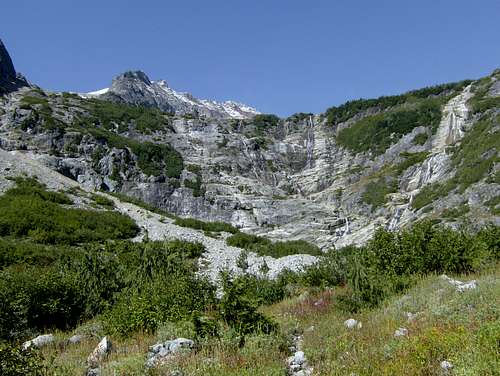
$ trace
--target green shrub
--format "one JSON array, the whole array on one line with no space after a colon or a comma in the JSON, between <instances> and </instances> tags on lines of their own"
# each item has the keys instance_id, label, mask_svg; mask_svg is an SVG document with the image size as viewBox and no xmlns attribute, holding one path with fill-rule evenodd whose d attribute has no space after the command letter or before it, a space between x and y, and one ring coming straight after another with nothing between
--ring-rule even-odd
<instances>
[{"instance_id":1,"label":"green shrub","mask_svg":"<svg viewBox=\"0 0 500 376\"><path fill-rule=\"evenodd\" d=\"M457 183L454 179L450 179L444 182L437 182L424 186L413 198L412 203L412 207L418 210L430 204L440 197L446 197L449 193L451 191L457 187Z\"/></svg>"},{"instance_id":2,"label":"green shrub","mask_svg":"<svg viewBox=\"0 0 500 376\"><path fill-rule=\"evenodd\" d=\"M374 181L370 181L366 186L362 196L362 201L372 206L372 209L376 208L383 205L387 200L386 195L390 193L396 192L397 188L397 181L392 179L389 183L385 178L380 178Z\"/></svg>"},{"instance_id":3,"label":"green shrub","mask_svg":"<svg viewBox=\"0 0 500 376\"><path fill-rule=\"evenodd\" d=\"M22 256L18 257L19 249L24 245L12 246L13 241L6 241L5 252L14 253L3 258L10 260L10 266L0 271L0 339L18 339L35 330L40 331L53 328L68 329L83 321L103 312L108 326L113 333L124 334L134 330L148 330L162 321L191 320L191 310L203 311L209 304L215 303L213 287L195 275L197 268L197 259L204 251L204 245L177 240L169 242L155 242L135 243L128 241L116 241L103 244L92 244L80 249L67 248L68 253L61 247L44 247L53 251L49 266L24 264ZM37 247L35 252L42 252Z\"/></svg>"},{"instance_id":4,"label":"green shrub","mask_svg":"<svg viewBox=\"0 0 500 376\"><path fill-rule=\"evenodd\" d=\"M193 191L193 195L194 197L198 197L202 196L204 192L203 191L201 187L202 185L202 179L200 175L196 175L196 179L194 182L190 180L184 180L184 186L187 188L191 188Z\"/></svg>"},{"instance_id":5,"label":"green shrub","mask_svg":"<svg viewBox=\"0 0 500 376\"><path fill-rule=\"evenodd\" d=\"M154 332L160 324L164 322L190 319L193 311L204 311L209 305L214 303L213 288L208 283L198 279L191 275L187 276L183 273L173 273L162 279L158 278L143 286L139 289L133 288L124 291L119 295L117 303L104 315L104 326L108 332L117 335L124 336L135 331Z\"/></svg>"},{"instance_id":6,"label":"green shrub","mask_svg":"<svg viewBox=\"0 0 500 376\"><path fill-rule=\"evenodd\" d=\"M495 164L500 162L500 157L497 155L500 150L500 132L499 128L500 120L500 115L495 117L478 121L471 130L466 133L459 146L454 151L452 158L452 163L457 169L454 179L459 185L461 193L470 186L487 176L492 172Z\"/></svg>"},{"instance_id":7,"label":"green shrub","mask_svg":"<svg viewBox=\"0 0 500 376\"><path fill-rule=\"evenodd\" d=\"M128 128L129 125L134 125L137 130L143 133L159 130L163 130L171 128L170 119L168 115L156 109L119 103L115 103L101 100L89 100L85 102L88 107L92 121L100 123L105 129L114 129L114 124Z\"/></svg>"},{"instance_id":8,"label":"green shrub","mask_svg":"<svg viewBox=\"0 0 500 376\"><path fill-rule=\"evenodd\" d=\"M246 287L243 279L237 279L233 281L226 275L223 279L224 295L221 300L219 306L219 313L221 318L230 326L235 329L238 334L243 335L258 332L269 334L277 329L277 325L258 311L258 302L250 297L246 292Z\"/></svg>"},{"instance_id":9,"label":"green shrub","mask_svg":"<svg viewBox=\"0 0 500 376\"><path fill-rule=\"evenodd\" d=\"M257 114L250 120L252 124L254 124L257 128L262 129L272 127L276 127L279 123L280 119L278 116L271 114Z\"/></svg>"},{"instance_id":10,"label":"green shrub","mask_svg":"<svg viewBox=\"0 0 500 376\"><path fill-rule=\"evenodd\" d=\"M462 82L444 84L435 86L428 87L408 92L404 94L391 96L384 96L374 99L361 99L349 101L337 107L332 107L327 110L325 114L326 115L328 124L332 125L340 123L350 119L355 115L363 111L373 108L380 110L384 110L404 103L427 98L433 96L437 96L446 95L451 92L456 92L461 90L472 81L467 80Z\"/></svg>"},{"instance_id":11,"label":"green shrub","mask_svg":"<svg viewBox=\"0 0 500 376\"><path fill-rule=\"evenodd\" d=\"M337 136L337 142L341 145L357 153L362 152L370 151L377 155L382 154L391 144L395 142L403 135L409 132L419 126L430 126L433 130L437 129L441 116L441 101L438 99L427 99L421 101L415 109L399 109L365 117L349 127L341 130Z\"/></svg>"},{"instance_id":12,"label":"green shrub","mask_svg":"<svg viewBox=\"0 0 500 376\"><path fill-rule=\"evenodd\" d=\"M36 350L32 349L26 350L26 351L17 346L13 346L6 343L0 343L0 374L4 376L44 376L48 374L46 368L43 363L43 359Z\"/></svg>"},{"instance_id":13,"label":"green shrub","mask_svg":"<svg viewBox=\"0 0 500 376\"><path fill-rule=\"evenodd\" d=\"M75 325L79 320L83 312L83 298L74 273L65 273L54 268L27 267L22 269L11 267L1 272L0 287L0 338L7 339L22 337L33 328L39 330L55 328L66 329Z\"/></svg>"},{"instance_id":14,"label":"green shrub","mask_svg":"<svg viewBox=\"0 0 500 376\"><path fill-rule=\"evenodd\" d=\"M110 199L108 199L108 198L98 194L92 194L92 199L96 204L104 207L108 209L113 209L114 207L114 202Z\"/></svg>"},{"instance_id":15,"label":"green shrub","mask_svg":"<svg viewBox=\"0 0 500 376\"><path fill-rule=\"evenodd\" d=\"M432 221L423 221L406 230L396 233L378 229L371 240L363 247L351 246L326 253L321 262L308 268L305 272L288 279L288 283L296 283L307 286L329 287L347 285L347 290L336 299L340 308L350 311L355 311L376 306L392 295L403 292L414 284L423 275L431 273L467 273L480 271L492 265L500 259L499 227L491 226L485 228L475 235L464 230L458 231L448 228L434 225ZM245 282L251 286L252 282Z\"/></svg>"},{"instance_id":16,"label":"green shrub","mask_svg":"<svg viewBox=\"0 0 500 376\"><path fill-rule=\"evenodd\" d=\"M271 242L269 239L255 235L238 232L226 239L226 243L231 246L237 247L251 251L261 255L271 256L277 258L297 254L301 254L322 255L321 250L316 246L304 240Z\"/></svg>"},{"instance_id":17,"label":"green shrub","mask_svg":"<svg viewBox=\"0 0 500 376\"><path fill-rule=\"evenodd\" d=\"M405 160L397 165L396 167L395 165L395 170L398 175L402 174L407 169L412 166L416 164L421 163L429 156L429 152L418 152L416 153L401 153L400 155L405 158Z\"/></svg>"},{"instance_id":18,"label":"green shrub","mask_svg":"<svg viewBox=\"0 0 500 376\"><path fill-rule=\"evenodd\" d=\"M147 175L156 176L164 174L165 176L173 178L179 178L184 166L181 154L168 144L158 144L150 142L140 142L114 133L104 128L100 128L88 123L89 119L85 119L74 125L83 132L89 133L99 141L106 144L110 147L121 149L129 149L132 153L136 155L138 167Z\"/></svg>"},{"instance_id":19,"label":"green shrub","mask_svg":"<svg viewBox=\"0 0 500 376\"><path fill-rule=\"evenodd\" d=\"M207 222L199 220L192 218L176 218L174 224L182 227L186 227L204 231L209 232L227 232L233 234L239 233L239 230L235 227L227 223L215 221L216 222Z\"/></svg>"},{"instance_id":20,"label":"green shrub","mask_svg":"<svg viewBox=\"0 0 500 376\"><path fill-rule=\"evenodd\" d=\"M417 145L424 145L427 141L429 139L429 135L426 133L418 133L413 139L413 143Z\"/></svg>"},{"instance_id":21,"label":"green shrub","mask_svg":"<svg viewBox=\"0 0 500 376\"><path fill-rule=\"evenodd\" d=\"M67 204L72 202L64 194L46 191L44 187L32 179L17 179L17 187L8 190L0 199L0 236L29 237L38 243L53 244L75 244L83 242L111 239L130 238L137 234L138 228L130 218L115 212L99 212L81 209L65 208L59 204Z\"/></svg>"}]
</instances>

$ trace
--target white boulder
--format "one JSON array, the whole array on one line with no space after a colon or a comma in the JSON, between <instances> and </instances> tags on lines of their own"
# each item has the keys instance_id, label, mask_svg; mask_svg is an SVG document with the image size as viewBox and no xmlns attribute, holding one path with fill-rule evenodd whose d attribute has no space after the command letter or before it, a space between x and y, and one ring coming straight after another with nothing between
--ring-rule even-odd
<instances>
[{"instance_id":1,"label":"white boulder","mask_svg":"<svg viewBox=\"0 0 500 376\"><path fill-rule=\"evenodd\" d=\"M362 327L362 323L357 320L350 318L344 322L344 326L349 329L355 329L353 328L361 329Z\"/></svg>"},{"instance_id":2,"label":"white boulder","mask_svg":"<svg viewBox=\"0 0 500 376\"><path fill-rule=\"evenodd\" d=\"M31 340L27 341L23 343L22 348L24 350L26 350L32 347L40 348L44 346L52 343L55 341L55 337L51 334L44 334L46 335L41 335Z\"/></svg>"}]
</instances>

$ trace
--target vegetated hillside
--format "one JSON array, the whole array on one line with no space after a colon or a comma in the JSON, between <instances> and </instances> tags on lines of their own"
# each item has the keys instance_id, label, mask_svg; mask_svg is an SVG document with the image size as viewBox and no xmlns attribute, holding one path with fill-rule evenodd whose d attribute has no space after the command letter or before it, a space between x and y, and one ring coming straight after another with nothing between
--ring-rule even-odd
<instances>
[{"instance_id":1,"label":"vegetated hillside","mask_svg":"<svg viewBox=\"0 0 500 376\"><path fill-rule=\"evenodd\" d=\"M421 375L458 374L494 375L498 367L498 308L499 209L500 71L482 79L436 86L395 96L352 101L318 115L299 113L285 119L263 113L248 119L213 118L190 113L164 112L151 103L144 107L67 93L54 93L20 84L0 97L0 372L7 375L32 374L107 374L280 375L383 374ZM448 277L436 280L438 274L451 273L467 284ZM87 358L100 340L102 344Z\"/></svg>"},{"instance_id":2,"label":"vegetated hillside","mask_svg":"<svg viewBox=\"0 0 500 376\"><path fill-rule=\"evenodd\" d=\"M498 227L488 227L475 234L450 229L423 222L404 232L395 233L380 229L365 247L347 247L321 256L318 263L299 272L284 272L274 279L251 274L240 257L242 275L222 273L221 285L225 294L217 300L214 285L197 273L201 265L197 259L207 251L202 244L183 241L128 241L138 230L131 220L115 211L119 202L75 188L62 192L51 191L33 178L18 178L0 199L1 210L0 270L0 365L3 374L73 374L99 372L103 374L142 374L148 371L159 374L175 370L196 375L282 374L287 367L286 357L305 351L307 362L300 363L303 371L313 367L318 375L382 372L404 374L439 374L441 361L448 361L459 371L473 370L474 374L487 374L496 361L497 289L495 278L500 250ZM193 349L173 354L152 363L148 346L180 337L191 338L196 345ZM267 244L265 240L238 236L239 232L228 225L179 220L187 225L209 232L231 231L243 247L257 247L261 252ZM433 273L478 273L478 280L469 291L457 292L457 286L444 279L436 287ZM114 349L95 364L85 359L103 335L112 340ZM15 344L40 334L55 333L48 344L22 351ZM353 332L340 328L350 315L362 320L363 326ZM410 328L402 338L395 339L390 333L402 326ZM15 216L9 211L12 204L22 209L23 216ZM416 315L416 320L406 324L405 309ZM368 363L367 347L376 361ZM328 337L336 347L325 346ZM95 223L110 223L96 229ZM474 356L474 366L469 366L470 356ZM67 341L77 334L78 342ZM460 351L465 342L468 353Z\"/></svg>"}]
</instances>

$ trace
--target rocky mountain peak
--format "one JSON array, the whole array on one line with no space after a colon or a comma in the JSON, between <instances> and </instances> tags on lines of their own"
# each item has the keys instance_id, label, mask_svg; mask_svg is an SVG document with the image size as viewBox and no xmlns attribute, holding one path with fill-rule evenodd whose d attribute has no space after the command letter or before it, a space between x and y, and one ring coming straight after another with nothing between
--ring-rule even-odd
<instances>
[{"instance_id":1,"label":"rocky mountain peak","mask_svg":"<svg viewBox=\"0 0 500 376\"><path fill-rule=\"evenodd\" d=\"M180 115L192 115L204 117L221 119L228 118L243 119L250 118L259 113L255 108L233 101L218 102L213 100L199 99L187 92L179 92L171 88L165 80L151 81L147 75L141 71L128 71L119 75L113 79L111 87L82 95L87 96L98 97L107 100L118 102L157 108L166 112L170 112Z\"/></svg>"},{"instance_id":2,"label":"rocky mountain peak","mask_svg":"<svg viewBox=\"0 0 500 376\"><path fill-rule=\"evenodd\" d=\"M151 82L148 76L142 71L138 70L136 71L127 71L121 74L113 79L112 85L118 85L122 82L120 81L129 80L137 80L147 85L151 85Z\"/></svg>"},{"instance_id":3,"label":"rocky mountain peak","mask_svg":"<svg viewBox=\"0 0 500 376\"><path fill-rule=\"evenodd\" d=\"M0 94L1 94L15 90L20 87L29 85L22 75L16 73L13 63L9 54L6 48L1 39L0 40Z\"/></svg>"}]
</instances>

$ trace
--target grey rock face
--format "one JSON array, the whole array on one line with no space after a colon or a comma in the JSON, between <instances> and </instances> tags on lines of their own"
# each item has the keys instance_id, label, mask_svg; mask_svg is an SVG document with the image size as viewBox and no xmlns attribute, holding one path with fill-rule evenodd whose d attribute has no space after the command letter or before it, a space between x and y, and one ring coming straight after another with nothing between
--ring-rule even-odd
<instances>
[{"instance_id":1,"label":"grey rock face","mask_svg":"<svg viewBox=\"0 0 500 376\"><path fill-rule=\"evenodd\" d=\"M17 74L9 54L5 46L0 39L0 95L17 89L24 86L28 86L27 82L22 76Z\"/></svg>"},{"instance_id":2,"label":"grey rock face","mask_svg":"<svg viewBox=\"0 0 500 376\"><path fill-rule=\"evenodd\" d=\"M143 71L130 71L122 74L113 79L111 87L94 93L86 94L92 96L98 96L103 99L131 104L157 108L165 112L171 112L180 115L188 115L199 116L209 118L230 118L243 119L252 117L258 113L256 110L248 106L232 101L218 102L196 98L190 94L178 92L169 87L166 81L151 81Z\"/></svg>"}]
</instances>

